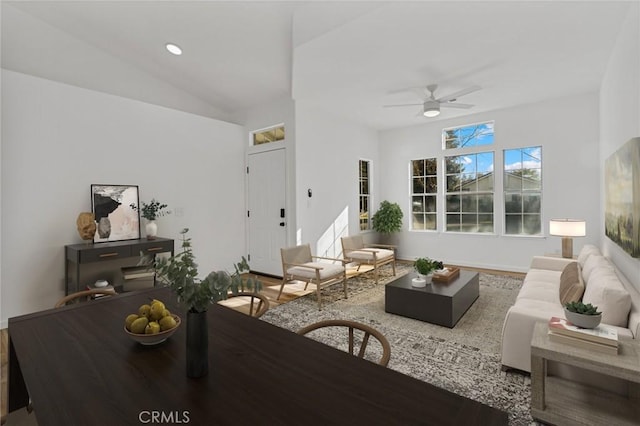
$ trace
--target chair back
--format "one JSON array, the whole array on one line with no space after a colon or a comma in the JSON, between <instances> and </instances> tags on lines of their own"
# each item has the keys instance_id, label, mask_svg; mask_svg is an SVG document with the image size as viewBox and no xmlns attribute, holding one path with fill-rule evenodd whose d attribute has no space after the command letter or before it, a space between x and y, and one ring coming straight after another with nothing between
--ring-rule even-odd
<instances>
[{"instance_id":1,"label":"chair back","mask_svg":"<svg viewBox=\"0 0 640 426\"><path fill-rule=\"evenodd\" d=\"M298 334L305 335L310 332L321 328L332 327L348 328L348 352L360 358L364 358L370 335L378 340L382 348L382 354L378 363L383 366L387 366L390 359L391 349L389 342L383 334L377 330L365 324L348 320L324 320L309 325L297 331ZM354 353L355 340L354 331L356 329L364 332L358 353Z\"/></svg>"},{"instance_id":2,"label":"chair back","mask_svg":"<svg viewBox=\"0 0 640 426\"><path fill-rule=\"evenodd\" d=\"M264 295L259 293L245 292L240 292L236 294L229 294L228 299L234 298L238 298L249 299L249 308L248 315L257 318L261 317L265 313L266 313L270 306L268 298Z\"/></svg>"},{"instance_id":3,"label":"chair back","mask_svg":"<svg viewBox=\"0 0 640 426\"><path fill-rule=\"evenodd\" d=\"M302 264L312 262L312 258L310 246L309 244L305 244L297 246L285 248L281 248L281 254L283 269L283 274L286 276L287 264Z\"/></svg>"},{"instance_id":4,"label":"chair back","mask_svg":"<svg viewBox=\"0 0 640 426\"><path fill-rule=\"evenodd\" d=\"M93 296L102 295L107 296L118 295L113 289L107 289L103 290L99 289L92 289L90 290L85 290L70 294L61 299L55 304L55 308L61 307L67 304L72 303L78 302L81 298L87 299Z\"/></svg>"},{"instance_id":5,"label":"chair back","mask_svg":"<svg viewBox=\"0 0 640 426\"><path fill-rule=\"evenodd\" d=\"M363 237L359 235L343 237L342 236L341 240L343 251L343 255L351 251L358 250L364 248L364 244Z\"/></svg>"}]
</instances>

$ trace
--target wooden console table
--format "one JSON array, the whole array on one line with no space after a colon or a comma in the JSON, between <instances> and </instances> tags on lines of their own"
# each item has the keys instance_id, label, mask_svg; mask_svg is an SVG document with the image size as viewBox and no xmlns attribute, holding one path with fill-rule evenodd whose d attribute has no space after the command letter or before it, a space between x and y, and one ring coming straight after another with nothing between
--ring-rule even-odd
<instances>
[{"instance_id":1,"label":"wooden console table","mask_svg":"<svg viewBox=\"0 0 640 426\"><path fill-rule=\"evenodd\" d=\"M629 339L621 339L617 356L550 341L548 337L548 325L542 322L535 325L531 346L531 413L533 417L547 423L562 425L637 425L640 418L640 341ZM547 361L552 361L586 370L586 374L593 372L624 381L628 387L628 396L623 396L598 388L559 377L547 375Z\"/></svg>"},{"instance_id":2,"label":"wooden console table","mask_svg":"<svg viewBox=\"0 0 640 426\"><path fill-rule=\"evenodd\" d=\"M102 243L89 243L69 245L65 246L65 295L85 289L86 285L94 282L98 279L105 279L117 288L121 282L121 266L135 266L139 260L141 253L153 255L168 252L174 255L174 239L158 238L152 240L146 239L141 239Z\"/></svg>"}]
</instances>

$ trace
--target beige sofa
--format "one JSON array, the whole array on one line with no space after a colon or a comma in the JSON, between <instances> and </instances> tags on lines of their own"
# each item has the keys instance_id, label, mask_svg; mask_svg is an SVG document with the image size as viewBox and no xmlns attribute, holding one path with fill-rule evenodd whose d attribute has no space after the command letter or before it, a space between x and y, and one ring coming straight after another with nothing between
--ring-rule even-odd
<instances>
[{"instance_id":1,"label":"beige sofa","mask_svg":"<svg viewBox=\"0 0 640 426\"><path fill-rule=\"evenodd\" d=\"M607 258L603 257L597 247L587 244L581 251L577 260L551 257L534 257L521 289L514 304L508 311L504 321L502 333L502 363L503 369L513 368L527 372L531 372L531 354L530 345L535 323L539 321L546 322L553 316L564 317L563 306L560 300L560 278L563 270L568 263L577 261L579 274L584 284L583 302L595 304L603 314L602 323L616 326L620 338L640 338L640 295Z\"/></svg>"}]
</instances>

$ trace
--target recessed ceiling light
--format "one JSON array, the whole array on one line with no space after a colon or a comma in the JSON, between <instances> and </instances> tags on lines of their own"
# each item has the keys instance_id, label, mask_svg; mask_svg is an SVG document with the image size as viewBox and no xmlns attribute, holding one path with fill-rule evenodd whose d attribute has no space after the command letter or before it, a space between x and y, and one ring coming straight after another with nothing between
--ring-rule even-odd
<instances>
[{"instance_id":1,"label":"recessed ceiling light","mask_svg":"<svg viewBox=\"0 0 640 426\"><path fill-rule=\"evenodd\" d=\"M166 45L166 49L171 53L175 55L181 55L182 53L182 49L178 46L174 44L170 43L167 43Z\"/></svg>"}]
</instances>

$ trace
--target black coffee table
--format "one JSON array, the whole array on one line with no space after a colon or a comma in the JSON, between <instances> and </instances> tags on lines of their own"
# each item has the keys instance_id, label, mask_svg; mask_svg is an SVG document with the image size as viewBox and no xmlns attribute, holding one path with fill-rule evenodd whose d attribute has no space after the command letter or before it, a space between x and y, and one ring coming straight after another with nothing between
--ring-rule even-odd
<instances>
[{"instance_id":1,"label":"black coffee table","mask_svg":"<svg viewBox=\"0 0 640 426\"><path fill-rule=\"evenodd\" d=\"M458 277L446 283L434 281L422 288L412 287L412 280L416 274L407 274L385 285L385 311L391 313L452 328L479 296L479 273L461 269Z\"/></svg>"}]
</instances>

